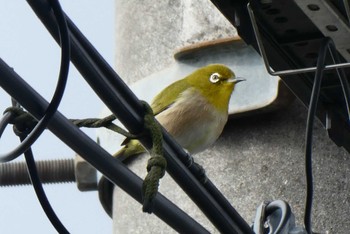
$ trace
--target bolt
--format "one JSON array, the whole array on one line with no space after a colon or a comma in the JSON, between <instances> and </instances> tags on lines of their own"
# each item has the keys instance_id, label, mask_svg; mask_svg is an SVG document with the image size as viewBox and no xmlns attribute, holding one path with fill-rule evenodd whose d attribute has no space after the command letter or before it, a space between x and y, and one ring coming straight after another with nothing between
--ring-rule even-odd
<instances>
[{"instance_id":1,"label":"bolt","mask_svg":"<svg viewBox=\"0 0 350 234\"><path fill-rule=\"evenodd\" d=\"M48 160L40 161L36 162L38 173L42 183L61 183L76 182L79 190L82 191L89 191L97 189L97 173L95 168L94 168L88 163L79 156L75 156L77 157L74 159ZM27 171L27 166L25 162L12 162L10 163L4 163L0 164L0 186L6 186L29 185L31 184L31 181Z\"/></svg>"},{"instance_id":2,"label":"bolt","mask_svg":"<svg viewBox=\"0 0 350 234\"><path fill-rule=\"evenodd\" d=\"M74 165L74 159L64 159L62 160L51 160L37 161L36 164L39 176L43 184L44 183L56 183L75 182ZM30 178L27 171L27 166L25 162L15 162L11 163L6 163L0 164L0 186L30 185L31 183Z\"/></svg>"}]
</instances>

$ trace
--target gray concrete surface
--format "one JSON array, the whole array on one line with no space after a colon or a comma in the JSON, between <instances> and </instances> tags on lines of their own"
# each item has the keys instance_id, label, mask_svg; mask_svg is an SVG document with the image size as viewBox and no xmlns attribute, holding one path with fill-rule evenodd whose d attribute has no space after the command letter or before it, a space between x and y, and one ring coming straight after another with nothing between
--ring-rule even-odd
<instances>
[{"instance_id":1,"label":"gray concrete surface","mask_svg":"<svg viewBox=\"0 0 350 234\"><path fill-rule=\"evenodd\" d=\"M297 100L284 109L272 113L229 120L223 134L212 148L195 156L195 160L204 166L208 176L227 197L240 214L250 223L253 219L257 206L265 200L283 199L289 202L296 216L298 224L302 224L305 195L304 154L304 146L305 126L307 109ZM129 84L166 67L174 62L172 57L175 49L191 43L235 35L235 31L208 0L185 1L128 1L116 0L116 70ZM328 137L322 126L317 121L314 133L314 163L315 197L313 211L313 230L323 233L349 233L350 225L349 212L349 182L350 154L343 149L336 146ZM141 206L117 188L114 195L114 233L173 233L168 226L154 216L142 213ZM213 233L218 233L214 228L171 179L167 174L161 183L160 191L195 218ZM143 178L146 172L145 166L148 157L142 157L129 167Z\"/></svg>"},{"instance_id":2,"label":"gray concrete surface","mask_svg":"<svg viewBox=\"0 0 350 234\"><path fill-rule=\"evenodd\" d=\"M198 161L205 165L208 174L222 190L237 209L247 220L251 220L257 203L264 200L282 199L288 201L291 206L299 224L302 224L304 211L305 191L304 158L304 141L307 110L297 100L284 110L264 115L248 117L230 121L227 126L222 136L212 150L213 158L208 159L198 158ZM315 189L315 196L313 212L313 221L314 231L334 233L349 233L350 223L348 218L349 212L349 178L350 154L343 149L338 147L330 140L321 124L317 123L314 132L314 149L313 154Z\"/></svg>"},{"instance_id":3,"label":"gray concrete surface","mask_svg":"<svg viewBox=\"0 0 350 234\"><path fill-rule=\"evenodd\" d=\"M173 55L175 50L187 45L190 45L197 42L207 41L215 39L231 37L237 35L235 29L213 5L209 0L170 0L158 1L148 0L144 1L134 0L125 1L121 0L116 0L116 69L123 78L129 84L160 70L174 63Z\"/></svg>"}]
</instances>

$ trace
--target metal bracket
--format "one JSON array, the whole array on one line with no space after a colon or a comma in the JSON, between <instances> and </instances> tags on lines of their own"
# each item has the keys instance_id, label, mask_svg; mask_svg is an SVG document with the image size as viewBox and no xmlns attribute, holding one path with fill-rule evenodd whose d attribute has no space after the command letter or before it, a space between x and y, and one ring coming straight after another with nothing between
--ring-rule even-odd
<instances>
[{"instance_id":1,"label":"metal bracket","mask_svg":"<svg viewBox=\"0 0 350 234\"><path fill-rule=\"evenodd\" d=\"M258 27L255 17L254 13L249 2L247 5L248 12L251 20L252 25L259 49L261 55L263 59L266 69L269 74L273 76L277 76L290 75L316 71L317 67L312 67L295 69L291 69L278 71L274 71L270 66L269 60L268 60L264 46L262 42L261 36ZM327 65L325 68L326 70L346 67L350 67L350 63L346 63L342 63Z\"/></svg>"},{"instance_id":2,"label":"metal bracket","mask_svg":"<svg viewBox=\"0 0 350 234\"><path fill-rule=\"evenodd\" d=\"M331 38L334 42L339 53L348 61L350 61L350 41L349 43L350 35L350 29L345 20L336 8L335 8L325 0L295 0L296 5L302 10L324 35Z\"/></svg>"}]
</instances>

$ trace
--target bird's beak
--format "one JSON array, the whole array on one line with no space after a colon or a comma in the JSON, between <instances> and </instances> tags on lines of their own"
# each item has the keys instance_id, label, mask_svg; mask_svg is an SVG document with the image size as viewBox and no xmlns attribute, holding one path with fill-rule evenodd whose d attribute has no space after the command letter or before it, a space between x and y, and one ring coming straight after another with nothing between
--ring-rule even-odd
<instances>
[{"instance_id":1,"label":"bird's beak","mask_svg":"<svg viewBox=\"0 0 350 234\"><path fill-rule=\"evenodd\" d=\"M241 77L235 77L228 80L230 81L228 82L236 84L243 81L245 81L247 80Z\"/></svg>"}]
</instances>

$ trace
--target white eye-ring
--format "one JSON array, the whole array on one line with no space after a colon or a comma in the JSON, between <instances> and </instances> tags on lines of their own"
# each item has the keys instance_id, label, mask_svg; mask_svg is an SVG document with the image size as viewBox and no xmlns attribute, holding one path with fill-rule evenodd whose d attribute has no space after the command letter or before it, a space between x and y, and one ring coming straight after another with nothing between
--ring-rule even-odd
<instances>
[{"instance_id":1,"label":"white eye-ring","mask_svg":"<svg viewBox=\"0 0 350 234\"><path fill-rule=\"evenodd\" d=\"M209 79L211 83L218 83L216 82L220 81L220 75L217 73L213 73L210 77Z\"/></svg>"}]
</instances>

